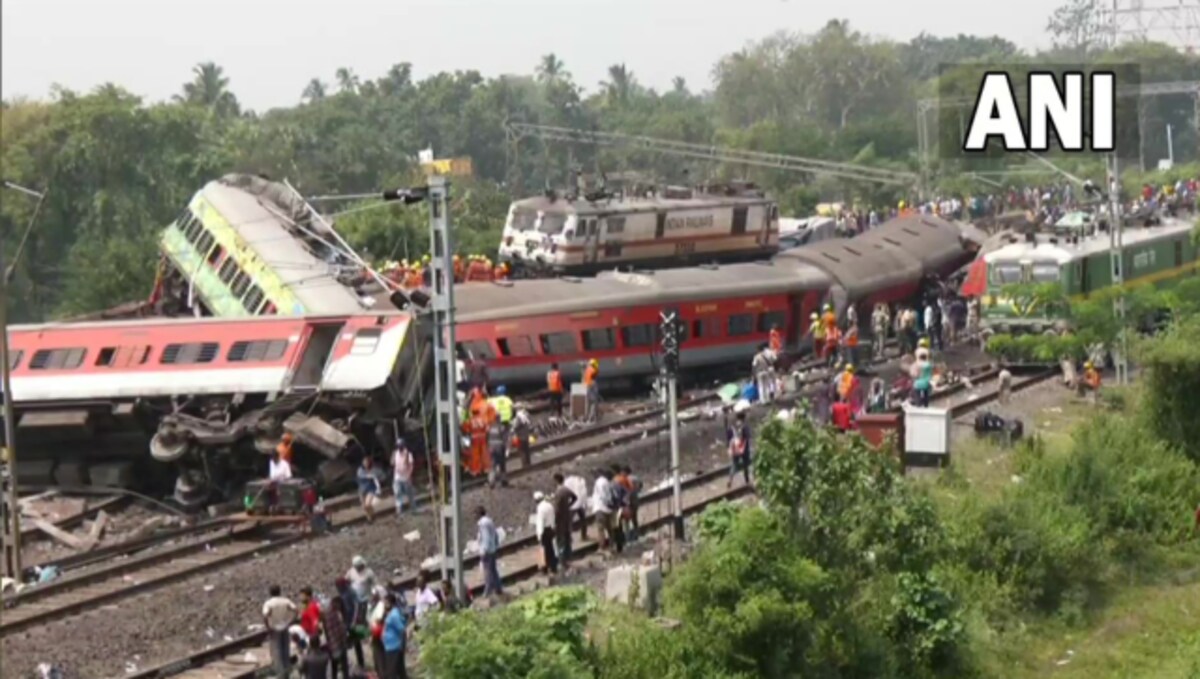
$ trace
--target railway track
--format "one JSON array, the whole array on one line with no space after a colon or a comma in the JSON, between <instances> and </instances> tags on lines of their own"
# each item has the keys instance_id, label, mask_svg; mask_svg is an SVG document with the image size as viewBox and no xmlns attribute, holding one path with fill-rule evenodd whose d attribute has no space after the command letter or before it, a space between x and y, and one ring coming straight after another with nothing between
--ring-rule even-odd
<instances>
[{"instance_id":1,"label":"railway track","mask_svg":"<svg viewBox=\"0 0 1200 679\"><path fill-rule=\"evenodd\" d=\"M256 631L144 670L126 675L126 679L164 679L169 676L184 679L246 679L263 675L269 664L269 653L266 647L267 631ZM732 488L726 488L727 468L718 468L681 481L684 516L691 516L720 501L740 499L753 493L753 487L740 484ZM503 582L508 586L537 576L537 564L541 548L535 536L530 535L501 545L499 556L499 566ZM670 498L673 490L669 487L645 493L640 506L640 525L643 535L670 525L673 520ZM479 559L478 554L464 557L464 569L472 596L480 596L484 588L478 571ZM597 552L600 546L592 539L574 545L575 561ZM406 592L415 588L416 577L415 573L391 581L391 588Z\"/></svg>"}]
</instances>

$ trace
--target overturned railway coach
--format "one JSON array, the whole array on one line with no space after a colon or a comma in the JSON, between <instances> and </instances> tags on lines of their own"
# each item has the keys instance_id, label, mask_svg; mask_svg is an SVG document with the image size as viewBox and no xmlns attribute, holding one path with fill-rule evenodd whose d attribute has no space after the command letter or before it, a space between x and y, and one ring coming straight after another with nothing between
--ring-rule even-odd
<instances>
[{"instance_id":1,"label":"overturned railway coach","mask_svg":"<svg viewBox=\"0 0 1200 679\"><path fill-rule=\"evenodd\" d=\"M240 480L266 472L266 454L275 449L285 431L293 434L298 465L320 471L324 480L339 480L354 470L344 458L358 448L372 451L389 443L419 394L414 319L406 313L364 313L350 316L201 319L191 318L16 326L11 329L12 390L22 451L22 478L30 484L157 486L175 476L175 497L185 504L204 502L216 491L235 492Z\"/></svg>"},{"instance_id":2,"label":"overturned railway coach","mask_svg":"<svg viewBox=\"0 0 1200 679\"><path fill-rule=\"evenodd\" d=\"M695 370L749 359L777 326L791 352L803 350L809 315L830 302L841 316L853 304L861 320L869 318L871 308L880 301L892 305L915 301L927 280L955 272L971 261L982 242L982 234L971 227L930 216L912 215L899 218L852 239L835 239L793 249L759 262L662 270L648 273L602 273L591 279L566 278L463 285L456 297L458 327L455 334L461 354L487 362L493 382L539 383L552 363L558 363L566 377L578 377L586 360L597 359L604 378L646 377L657 373L659 311L675 309L684 323L680 365Z\"/></svg>"}]
</instances>

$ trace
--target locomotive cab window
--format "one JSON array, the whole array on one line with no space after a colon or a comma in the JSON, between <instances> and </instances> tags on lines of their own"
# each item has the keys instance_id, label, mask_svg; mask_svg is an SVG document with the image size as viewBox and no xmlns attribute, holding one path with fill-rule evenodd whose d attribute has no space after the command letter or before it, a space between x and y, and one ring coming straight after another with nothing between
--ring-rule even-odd
<instances>
[{"instance_id":1,"label":"locomotive cab window","mask_svg":"<svg viewBox=\"0 0 1200 679\"><path fill-rule=\"evenodd\" d=\"M61 349L47 349L39 350L33 354L28 367L33 370L48 369L74 369L81 365L86 354L86 348L65 348Z\"/></svg>"},{"instance_id":2,"label":"locomotive cab window","mask_svg":"<svg viewBox=\"0 0 1200 679\"><path fill-rule=\"evenodd\" d=\"M781 311L772 311L759 314L758 321L758 332L763 333L768 333L773 327L777 327L782 331L785 326L785 313Z\"/></svg>"},{"instance_id":3,"label":"locomotive cab window","mask_svg":"<svg viewBox=\"0 0 1200 679\"><path fill-rule=\"evenodd\" d=\"M1031 280L1036 283L1059 282L1060 278L1060 272L1058 263L1048 262L1042 263L1033 263L1031 270Z\"/></svg>"},{"instance_id":4,"label":"locomotive cab window","mask_svg":"<svg viewBox=\"0 0 1200 679\"><path fill-rule=\"evenodd\" d=\"M737 336L751 334L754 332L754 314L734 314L729 317L728 322L728 336Z\"/></svg>"},{"instance_id":5,"label":"locomotive cab window","mask_svg":"<svg viewBox=\"0 0 1200 679\"><path fill-rule=\"evenodd\" d=\"M288 344L287 340L257 340L253 341L242 341L236 342L231 346L227 355L227 360L234 362L269 361L281 359L285 353Z\"/></svg>"},{"instance_id":6,"label":"locomotive cab window","mask_svg":"<svg viewBox=\"0 0 1200 679\"><path fill-rule=\"evenodd\" d=\"M350 355L369 355L375 351L380 341L383 331L379 328L365 328L357 331L353 339L350 351Z\"/></svg>"},{"instance_id":7,"label":"locomotive cab window","mask_svg":"<svg viewBox=\"0 0 1200 679\"><path fill-rule=\"evenodd\" d=\"M214 361L219 351L219 343L203 342L187 343L168 344L164 349L159 363L166 364L182 364L209 363Z\"/></svg>"},{"instance_id":8,"label":"locomotive cab window","mask_svg":"<svg viewBox=\"0 0 1200 679\"><path fill-rule=\"evenodd\" d=\"M641 347L654 345L656 332L656 326L649 324L640 324L621 328L622 341L626 347Z\"/></svg>"},{"instance_id":9,"label":"locomotive cab window","mask_svg":"<svg viewBox=\"0 0 1200 679\"><path fill-rule=\"evenodd\" d=\"M458 343L459 354L470 356L474 360L490 360L495 358L495 354L489 342L485 340L467 340Z\"/></svg>"},{"instance_id":10,"label":"locomotive cab window","mask_svg":"<svg viewBox=\"0 0 1200 679\"><path fill-rule=\"evenodd\" d=\"M505 356L520 357L532 356L535 353L532 341L529 336L517 336L519 337L501 338L498 341L501 354Z\"/></svg>"},{"instance_id":11,"label":"locomotive cab window","mask_svg":"<svg viewBox=\"0 0 1200 679\"><path fill-rule=\"evenodd\" d=\"M540 336L540 341L543 353L549 355L568 355L578 353L578 345L574 334L567 332L544 334Z\"/></svg>"},{"instance_id":12,"label":"locomotive cab window","mask_svg":"<svg viewBox=\"0 0 1200 679\"><path fill-rule=\"evenodd\" d=\"M565 215L560 214L544 213L541 220L539 230L542 233L553 235L561 233L565 227L567 219Z\"/></svg>"},{"instance_id":13,"label":"locomotive cab window","mask_svg":"<svg viewBox=\"0 0 1200 679\"><path fill-rule=\"evenodd\" d=\"M600 328L583 331L583 343L586 351L601 351L614 349L616 345L615 340L615 334L612 328Z\"/></svg>"}]
</instances>

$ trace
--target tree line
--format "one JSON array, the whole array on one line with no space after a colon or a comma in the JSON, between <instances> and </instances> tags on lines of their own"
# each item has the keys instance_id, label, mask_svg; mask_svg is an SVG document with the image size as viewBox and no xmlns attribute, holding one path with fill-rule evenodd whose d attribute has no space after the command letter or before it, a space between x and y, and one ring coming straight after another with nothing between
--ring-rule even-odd
<instances>
[{"instance_id":1,"label":"tree line","mask_svg":"<svg viewBox=\"0 0 1200 679\"><path fill-rule=\"evenodd\" d=\"M940 67L947 63L1111 60L1143 63L1143 80L1187 80L1200 68L1200 59L1153 42L1107 48L1074 33L1075 24L1064 19L1050 27L1057 45L1033 54L996 35L919 36L905 43L874 38L837 19L811 35L779 32L723 57L714 65L712 90L699 92L679 77L664 91L640 83L633 64L615 63L600 84L579 83L559 56L547 53L528 74L485 77L475 70L438 73L417 81L408 62L396 64L375 79L337 68L331 80L315 78L297 93L297 105L258 112L246 109L237 99L235 77L214 63L200 63L172 101L151 103L113 83L82 93L55 87L49 100L3 100L1 165L5 179L50 191L17 269L12 314L27 321L101 309L145 295L153 281L156 231L175 217L202 184L233 170L286 178L305 193L365 192L417 181L417 151L431 146L439 157L469 156L476 176L457 183L455 210L461 251L494 250L507 202L516 194L527 195L570 183L576 170L594 178L635 174L651 181L675 183L746 176L775 192L786 214L805 215L820 199L893 203L909 189L667 156L643 150L565 146L528 137L511 144L504 127L510 121L632 134L916 171L918 167L915 102L936 95ZM424 217L415 209L393 207L356 213L338 222L355 243L377 257L415 256L427 246ZM1177 95L1145 102L1148 131L1173 123L1176 158L1195 157L1191 98ZM0 224L11 253L33 211L33 202L8 194L0 205ZM997 190L985 184L963 185L950 160L936 161L944 189L960 193ZM1148 133L1147 144L1166 144Z\"/></svg>"}]
</instances>

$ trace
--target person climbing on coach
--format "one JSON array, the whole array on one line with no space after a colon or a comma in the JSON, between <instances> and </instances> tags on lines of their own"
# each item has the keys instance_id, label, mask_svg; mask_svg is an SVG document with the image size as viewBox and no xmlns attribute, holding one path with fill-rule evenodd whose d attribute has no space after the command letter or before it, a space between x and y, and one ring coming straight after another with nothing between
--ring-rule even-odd
<instances>
[{"instance_id":1,"label":"person climbing on coach","mask_svg":"<svg viewBox=\"0 0 1200 679\"><path fill-rule=\"evenodd\" d=\"M561 372L557 362L553 362L547 374L547 387L550 397L551 405L557 417L562 418L563 413L564 391L564 384Z\"/></svg>"}]
</instances>

